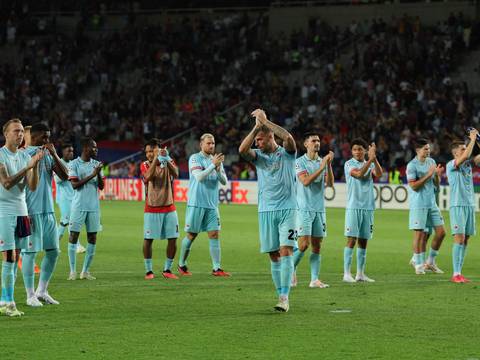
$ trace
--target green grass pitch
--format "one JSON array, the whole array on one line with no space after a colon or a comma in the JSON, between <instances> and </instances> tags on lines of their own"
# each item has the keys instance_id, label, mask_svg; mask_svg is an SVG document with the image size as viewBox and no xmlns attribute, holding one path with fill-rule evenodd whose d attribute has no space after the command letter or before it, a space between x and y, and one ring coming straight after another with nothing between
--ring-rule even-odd
<instances>
[{"instance_id":1,"label":"green grass pitch","mask_svg":"<svg viewBox=\"0 0 480 360\"><path fill-rule=\"evenodd\" d=\"M291 292L291 312L280 314L273 311L276 298L271 280L268 257L258 252L257 207L221 205L223 267L234 275L230 278L215 278L210 275L211 267L206 234L202 234L194 243L189 261L193 277L167 281L160 276L165 256L165 242L154 242L154 268L158 278L145 282L142 251L143 204L130 202L102 202L102 217L104 231L100 234L92 271L97 281L67 281L68 265L65 237L61 245L62 252L49 292L61 302L61 306L48 306L34 309L26 306L22 277L18 278L16 292L17 306L27 314L21 318L0 318L2 359L333 359L480 359L480 246L474 236L468 251L463 272L473 281L469 284L453 284L448 281L451 275L451 237L447 236L437 262L447 273L443 275L416 276L408 264L411 254L411 234L407 229L408 212L376 210L374 239L369 244L366 273L378 282L372 284L345 284L341 282L344 243L343 231L344 209L327 209L328 237L324 240L321 278L332 286L328 289L311 289L307 288L309 277L308 257L304 258L298 271L299 285ZM181 203L178 207L180 223L183 227L185 206ZM83 254L76 261L83 264Z\"/></svg>"}]
</instances>

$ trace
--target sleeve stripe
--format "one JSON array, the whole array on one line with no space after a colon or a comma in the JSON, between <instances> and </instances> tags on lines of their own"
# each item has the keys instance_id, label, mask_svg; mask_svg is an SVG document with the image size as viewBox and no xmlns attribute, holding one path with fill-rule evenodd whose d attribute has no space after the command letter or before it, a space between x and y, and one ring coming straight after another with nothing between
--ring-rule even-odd
<instances>
[{"instance_id":1,"label":"sleeve stripe","mask_svg":"<svg viewBox=\"0 0 480 360\"><path fill-rule=\"evenodd\" d=\"M199 169L197 170L203 170L203 167L199 166L194 166L196 167L193 167L190 169L191 171Z\"/></svg>"},{"instance_id":2,"label":"sleeve stripe","mask_svg":"<svg viewBox=\"0 0 480 360\"><path fill-rule=\"evenodd\" d=\"M308 175L308 171L307 170L303 170L299 172L298 171L297 176L298 176L306 174Z\"/></svg>"}]
</instances>

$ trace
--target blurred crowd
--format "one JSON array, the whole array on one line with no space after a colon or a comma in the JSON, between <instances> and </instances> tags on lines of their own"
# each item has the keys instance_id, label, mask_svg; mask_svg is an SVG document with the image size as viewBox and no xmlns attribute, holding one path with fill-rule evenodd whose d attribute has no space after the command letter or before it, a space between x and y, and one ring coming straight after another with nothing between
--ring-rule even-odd
<instances>
[{"instance_id":1,"label":"blurred crowd","mask_svg":"<svg viewBox=\"0 0 480 360\"><path fill-rule=\"evenodd\" d=\"M171 143L171 152L185 176L187 156L198 150L198 136L204 132L212 132L217 138L217 151L226 154L226 165L232 179L255 179L255 170L237 156L238 144L253 124L248 112L258 106L263 107L271 119L291 131L303 151L302 134L315 129L322 135L322 154L332 149L335 153L334 167L337 179L342 179L344 162L351 156L349 141L358 136L377 143L380 161L387 168L404 170L405 164L414 156L411 146L414 137L425 136L432 140L432 154L440 163L449 159L448 142L454 137L464 136L466 126L477 126L480 120L480 104L470 96L466 83L455 83L450 76L464 56L479 43L479 25L462 14L452 14L444 21L430 27L424 26L419 18L404 16L351 23L343 28L335 27L320 19L310 19L307 30L273 36L268 34L268 16L239 14L210 20L183 18L180 22L168 21L163 25L141 25L132 15L125 16L122 31L103 31L101 15L85 14L72 35L57 32L55 21L30 17L28 8L16 12L2 13L0 40L9 60L0 66L0 118L2 122L12 117L19 117L26 123L48 121L58 142L76 142L84 135L93 135L97 140L136 141L140 147L144 140L153 137L168 139L190 128L195 129ZM139 158L112 166L110 174L118 176L137 176ZM92 34L92 23L97 31Z\"/></svg>"}]
</instances>

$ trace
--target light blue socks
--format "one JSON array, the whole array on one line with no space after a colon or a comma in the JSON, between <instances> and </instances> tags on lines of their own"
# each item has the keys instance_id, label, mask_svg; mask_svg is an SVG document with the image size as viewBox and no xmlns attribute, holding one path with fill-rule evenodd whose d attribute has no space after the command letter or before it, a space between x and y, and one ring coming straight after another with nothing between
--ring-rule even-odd
<instances>
[{"instance_id":1,"label":"light blue socks","mask_svg":"<svg viewBox=\"0 0 480 360\"><path fill-rule=\"evenodd\" d=\"M283 256L280 258L281 268L281 287L280 296L284 296L288 297L290 290L290 289L292 278L294 271L294 267L293 256L289 255L290 256Z\"/></svg>"},{"instance_id":2,"label":"light blue socks","mask_svg":"<svg viewBox=\"0 0 480 360\"><path fill-rule=\"evenodd\" d=\"M154 271L153 270L152 259L144 259L144 261L145 269L146 273Z\"/></svg>"},{"instance_id":3,"label":"light blue socks","mask_svg":"<svg viewBox=\"0 0 480 360\"><path fill-rule=\"evenodd\" d=\"M34 271L36 252L22 252L22 271L25 289L26 289L27 297L31 297L35 295L34 288Z\"/></svg>"},{"instance_id":4,"label":"light blue socks","mask_svg":"<svg viewBox=\"0 0 480 360\"><path fill-rule=\"evenodd\" d=\"M357 274L364 274L366 262L366 249L365 249L358 247L357 248Z\"/></svg>"},{"instance_id":5,"label":"light blue socks","mask_svg":"<svg viewBox=\"0 0 480 360\"><path fill-rule=\"evenodd\" d=\"M351 274L351 266L353 254L353 248L345 247L344 250L344 274Z\"/></svg>"},{"instance_id":6,"label":"light blue socks","mask_svg":"<svg viewBox=\"0 0 480 360\"><path fill-rule=\"evenodd\" d=\"M452 252L452 256L453 268L454 276L457 275L461 274L461 258L463 245L454 242L453 245Z\"/></svg>"},{"instance_id":7,"label":"light blue socks","mask_svg":"<svg viewBox=\"0 0 480 360\"><path fill-rule=\"evenodd\" d=\"M179 266L181 266L182 267L187 265L187 260L191 247L192 243L193 242L187 238L189 237L184 237L183 241L182 239L181 250L179 260Z\"/></svg>"},{"instance_id":8,"label":"light blue socks","mask_svg":"<svg viewBox=\"0 0 480 360\"><path fill-rule=\"evenodd\" d=\"M304 256L305 254L305 252L300 251L297 247L294 251L293 260L294 258L294 267L296 268Z\"/></svg>"},{"instance_id":9,"label":"light blue socks","mask_svg":"<svg viewBox=\"0 0 480 360\"><path fill-rule=\"evenodd\" d=\"M429 254L428 259L428 263L431 264L435 264L435 258L437 257L438 253L438 251L433 249L434 248L431 248Z\"/></svg>"},{"instance_id":10,"label":"light blue socks","mask_svg":"<svg viewBox=\"0 0 480 360\"><path fill-rule=\"evenodd\" d=\"M77 244L73 244L69 242L68 245L68 255L69 259L70 271L71 273L75 273L76 271L76 254Z\"/></svg>"},{"instance_id":11,"label":"light blue socks","mask_svg":"<svg viewBox=\"0 0 480 360\"><path fill-rule=\"evenodd\" d=\"M1 301L8 303L14 302L14 263L12 262L2 261L1 288Z\"/></svg>"},{"instance_id":12,"label":"light blue socks","mask_svg":"<svg viewBox=\"0 0 480 360\"><path fill-rule=\"evenodd\" d=\"M172 266L173 264L174 259L168 258L166 258L164 266L164 271L171 271Z\"/></svg>"},{"instance_id":13,"label":"light blue socks","mask_svg":"<svg viewBox=\"0 0 480 360\"><path fill-rule=\"evenodd\" d=\"M94 244L88 243L87 245L85 258L82 271L86 273L89 272L89 269L93 260L93 258L95 254L96 244Z\"/></svg>"},{"instance_id":14,"label":"light blue socks","mask_svg":"<svg viewBox=\"0 0 480 360\"><path fill-rule=\"evenodd\" d=\"M279 261L275 262L271 260L271 270L272 278L275 288L277 292L277 295L280 295L281 289L281 262Z\"/></svg>"},{"instance_id":15,"label":"light blue socks","mask_svg":"<svg viewBox=\"0 0 480 360\"><path fill-rule=\"evenodd\" d=\"M318 280L319 276L321 260L321 255L316 253L311 253L310 258L311 282L312 281Z\"/></svg>"},{"instance_id":16,"label":"light blue socks","mask_svg":"<svg viewBox=\"0 0 480 360\"><path fill-rule=\"evenodd\" d=\"M37 291L41 294L46 293L48 285L51 278L55 269L59 255L59 249L50 249L52 250L47 250L41 264L41 271Z\"/></svg>"},{"instance_id":17,"label":"light blue socks","mask_svg":"<svg viewBox=\"0 0 480 360\"><path fill-rule=\"evenodd\" d=\"M218 239L209 239L209 245L210 253L212 261L213 270L217 270L221 268L221 252L220 243Z\"/></svg>"}]
</instances>

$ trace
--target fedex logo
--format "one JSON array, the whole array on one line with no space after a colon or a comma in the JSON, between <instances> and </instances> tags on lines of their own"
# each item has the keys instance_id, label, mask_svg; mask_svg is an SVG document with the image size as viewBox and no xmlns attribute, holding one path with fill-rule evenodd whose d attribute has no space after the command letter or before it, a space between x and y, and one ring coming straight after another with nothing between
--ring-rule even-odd
<instances>
[{"instance_id":1,"label":"fedex logo","mask_svg":"<svg viewBox=\"0 0 480 360\"><path fill-rule=\"evenodd\" d=\"M224 189L223 188L219 189L219 202L231 203L240 204L249 204L247 196L248 194L248 189L242 189L240 183L237 181L231 181L230 184L230 188Z\"/></svg>"},{"instance_id":2,"label":"fedex logo","mask_svg":"<svg viewBox=\"0 0 480 360\"><path fill-rule=\"evenodd\" d=\"M223 187L219 188L219 202L224 203L246 204L250 203L248 199L249 189L243 187L239 181L232 181L228 183L227 187ZM188 181L184 180L176 180L173 187L174 197L174 201L179 202L187 202L188 198Z\"/></svg>"}]
</instances>

